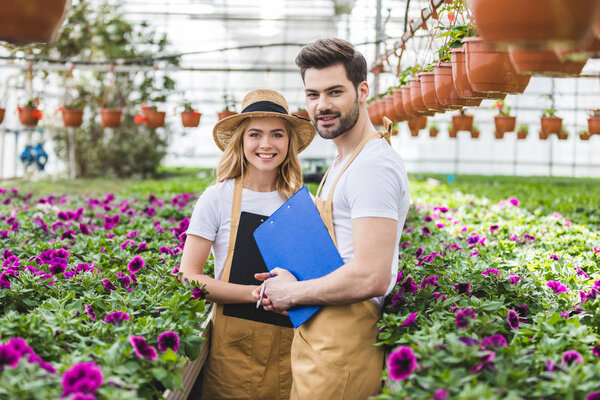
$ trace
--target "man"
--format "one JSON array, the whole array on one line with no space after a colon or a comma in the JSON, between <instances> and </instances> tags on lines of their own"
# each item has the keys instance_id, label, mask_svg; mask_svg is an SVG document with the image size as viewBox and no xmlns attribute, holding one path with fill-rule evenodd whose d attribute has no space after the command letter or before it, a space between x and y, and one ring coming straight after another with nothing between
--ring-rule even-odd
<instances>
[{"instance_id":1,"label":"man","mask_svg":"<svg viewBox=\"0 0 600 400\"><path fill-rule=\"evenodd\" d=\"M377 339L377 324L383 299L392 290L397 275L398 244L410 202L406 172L399 156L371 123L367 111L366 102L369 95L366 59L349 43L339 38L315 41L304 47L296 58L305 86L306 108L320 136L335 143L338 155L323 180L316 196L317 207L345 263L342 267L322 278L300 282L287 270L278 268L272 271L273 279L267 274L257 274L257 279L268 279L262 304L266 309L282 312L297 304L324 305L322 309L296 331L292 348L292 366L293 382L291 399L363 399L381 392L382 349L373 346Z\"/></svg>"}]
</instances>

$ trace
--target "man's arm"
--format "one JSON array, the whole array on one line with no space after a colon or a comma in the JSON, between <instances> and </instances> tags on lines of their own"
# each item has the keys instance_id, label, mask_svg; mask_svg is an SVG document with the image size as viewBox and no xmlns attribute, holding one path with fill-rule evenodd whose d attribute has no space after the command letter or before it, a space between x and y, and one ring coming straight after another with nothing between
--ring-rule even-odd
<instances>
[{"instance_id":1,"label":"man's arm","mask_svg":"<svg viewBox=\"0 0 600 400\"><path fill-rule=\"evenodd\" d=\"M316 279L298 282L291 273L286 270L277 268L270 272L275 278L269 278L269 274L256 274L257 279L263 280L267 279L265 292L267 297L263 301L263 306L268 310L283 311L300 304L307 305L339 305L355 303L367 299L384 295L389 285L391 277L391 265L396 243L397 221L393 219L373 217L365 217L352 220L352 238L354 250L354 260L344 265L326 276ZM255 289L254 296L258 300L258 293Z\"/></svg>"}]
</instances>

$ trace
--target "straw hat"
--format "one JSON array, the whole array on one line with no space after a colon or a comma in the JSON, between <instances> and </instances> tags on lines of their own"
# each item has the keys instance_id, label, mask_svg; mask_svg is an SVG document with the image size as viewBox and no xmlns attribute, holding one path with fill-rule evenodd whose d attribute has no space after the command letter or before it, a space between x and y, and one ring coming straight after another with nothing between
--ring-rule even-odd
<instances>
[{"instance_id":1,"label":"straw hat","mask_svg":"<svg viewBox=\"0 0 600 400\"><path fill-rule=\"evenodd\" d=\"M307 119L294 115L289 115L289 107L287 102L281 94L272 90L259 89L249 92L243 99L241 113L225 118L217 123L214 127L213 132L213 137L216 144L223 152L237 127L246 119L252 117L273 117L282 118L286 120L292 125L293 129L299 140L299 152L305 149L312 141L316 133L314 125Z\"/></svg>"}]
</instances>

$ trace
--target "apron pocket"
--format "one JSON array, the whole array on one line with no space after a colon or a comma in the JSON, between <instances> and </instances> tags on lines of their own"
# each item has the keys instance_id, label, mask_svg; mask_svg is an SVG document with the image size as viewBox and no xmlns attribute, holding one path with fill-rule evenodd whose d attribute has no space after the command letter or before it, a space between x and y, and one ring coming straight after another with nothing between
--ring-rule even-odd
<instances>
[{"instance_id":1,"label":"apron pocket","mask_svg":"<svg viewBox=\"0 0 600 400\"><path fill-rule=\"evenodd\" d=\"M293 341L293 336L284 330L282 329L280 339L279 370L278 368L280 387L280 399L289 399L291 390L292 383L291 360L291 348Z\"/></svg>"},{"instance_id":2,"label":"apron pocket","mask_svg":"<svg viewBox=\"0 0 600 400\"><path fill-rule=\"evenodd\" d=\"M292 344L292 372L293 376L292 393L291 399L299 400L312 399L326 399L333 400L337 399L341 400L345 398L345 391L348 381L349 373L346 369L328 361L312 348L299 331L297 333Z\"/></svg>"},{"instance_id":3,"label":"apron pocket","mask_svg":"<svg viewBox=\"0 0 600 400\"><path fill-rule=\"evenodd\" d=\"M252 342L253 336L252 331L246 335L229 342L220 346L211 347L211 352L209 355L207 368L204 377L203 399L209 400L214 399L242 400L250 398L251 394L251 372Z\"/></svg>"}]
</instances>

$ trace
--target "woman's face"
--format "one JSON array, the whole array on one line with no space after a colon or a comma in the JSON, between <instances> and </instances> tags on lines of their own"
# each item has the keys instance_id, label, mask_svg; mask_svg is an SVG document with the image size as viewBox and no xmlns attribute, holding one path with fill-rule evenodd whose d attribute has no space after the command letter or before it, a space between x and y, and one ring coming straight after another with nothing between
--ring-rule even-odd
<instances>
[{"instance_id":1,"label":"woman's face","mask_svg":"<svg viewBox=\"0 0 600 400\"><path fill-rule=\"evenodd\" d=\"M271 117L257 117L251 119L243 134L243 147L244 155L248 163L248 170L255 169L262 172L270 172L276 170L279 165L286 159L288 150L289 136L285 124L281 118Z\"/></svg>"}]
</instances>

